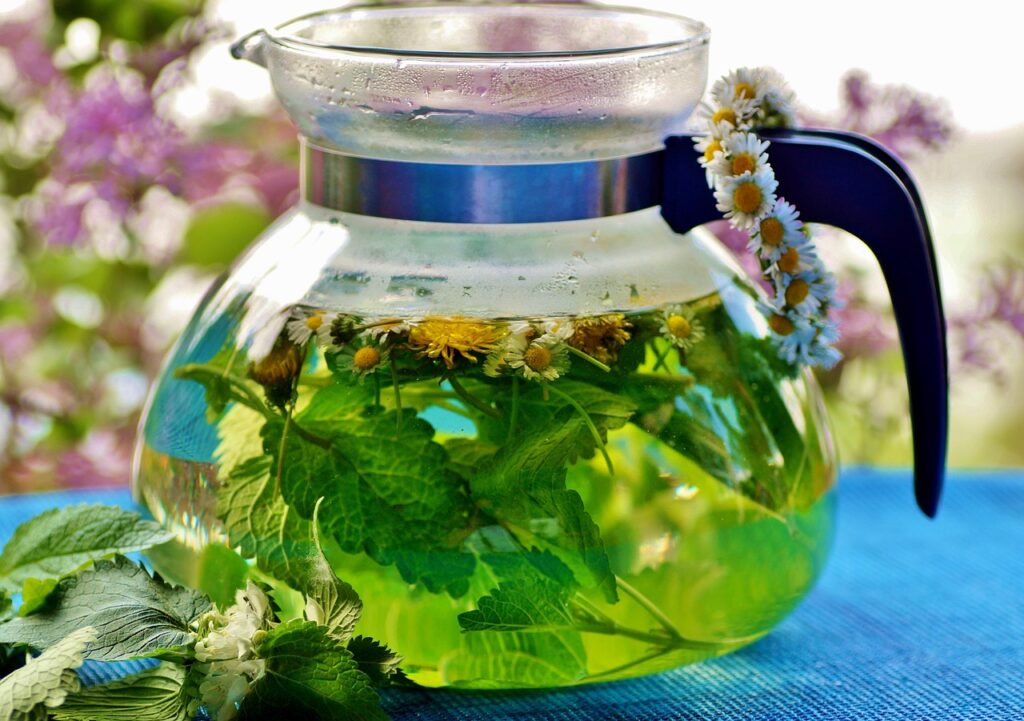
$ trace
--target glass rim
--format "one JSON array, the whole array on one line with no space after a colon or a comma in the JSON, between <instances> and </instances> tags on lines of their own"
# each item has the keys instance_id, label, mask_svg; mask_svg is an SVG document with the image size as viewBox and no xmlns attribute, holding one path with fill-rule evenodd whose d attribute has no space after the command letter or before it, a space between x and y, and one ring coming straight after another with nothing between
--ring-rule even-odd
<instances>
[{"instance_id":1,"label":"glass rim","mask_svg":"<svg viewBox=\"0 0 1024 721\"><path fill-rule=\"evenodd\" d=\"M483 60L490 61L605 58L670 50L679 51L708 44L711 30L702 22L684 15L635 7L591 3L545 2L516 3L512 2L480 3L442 2L416 3L359 4L310 13L294 18L267 32L268 38L277 44L307 51L367 54L380 56L420 58L442 60ZM307 28L315 19L349 15L366 17L373 15L425 15L436 9L446 9L468 14L498 9L512 9L525 14L555 9L569 13L582 10L610 15L628 15L665 20L687 28L690 33L673 39L641 44L611 46L604 48L524 51L457 51L324 43L299 36L289 29L301 25Z\"/></svg>"}]
</instances>

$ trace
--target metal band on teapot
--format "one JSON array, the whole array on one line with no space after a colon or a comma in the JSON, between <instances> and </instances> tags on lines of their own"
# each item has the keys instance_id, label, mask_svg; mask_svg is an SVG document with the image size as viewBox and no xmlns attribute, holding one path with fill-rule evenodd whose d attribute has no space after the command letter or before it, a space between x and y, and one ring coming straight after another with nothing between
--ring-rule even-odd
<instances>
[{"instance_id":1,"label":"metal band on teapot","mask_svg":"<svg viewBox=\"0 0 1024 721\"><path fill-rule=\"evenodd\" d=\"M475 165L408 162L355 157L302 142L302 198L313 204L345 212L392 219L431 222L501 224L569 221L618 215L661 204L663 152L603 160L547 164Z\"/></svg>"}]
</instances>

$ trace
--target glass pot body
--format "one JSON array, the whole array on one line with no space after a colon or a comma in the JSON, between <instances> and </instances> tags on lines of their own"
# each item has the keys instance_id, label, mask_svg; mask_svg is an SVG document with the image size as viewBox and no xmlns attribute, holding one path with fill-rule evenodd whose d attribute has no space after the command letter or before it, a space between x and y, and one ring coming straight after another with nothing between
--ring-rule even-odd
<instances>
[{"instance_id":1,"label":"glass pot body","mask_svg":"<svg viewBox=\"0 0 1024 721\"><path fill-rule=\"evenodd\" d=\"M818 577L831 543L836 459L814 378L779 362L756 304L761 294L708 231L675 234L656 207L574 220L543 222L442 222L374 217L320 205L325 190L307 164L303 201L277 221L208 294L166 363L143 420L136 462L135 493L183 542L163 563L172 576L196 578L209 573L207 548L228 544L273 576L315 523L332 568L362 596L363 614L356 632L385 641L404 657L405 674L420 685L477 688L556 687L654 672L727 652L764 635L797 604ZM402 125L386 112L367 135L320 133L345 126L349 112L370 123L376 112L343 107L332 116L303 115L307 148L400 137L393 153L441 163L459 145L469 162L577 160L649 150L688 114L703 86L703 42L680 41L667 61L696 67L692 91L674 102L634 100L626 117L644 117L646 130L625 136L587 112L587 142L567 143L573 118L553 117L550 133L518 129L502 115L471 121L494 125L497 142L489 145L442 114ZM505 57L416 59L433 74L454 72L448 64L511 62ZM257 51L273 73L299 49L272 44ZM666 50L638 48L593 61L629 66ZM291 68L274 82L291 112L308 93L289 89L296 76ZM352 69L332 53L356 52L305 47L300 52ZM570 64L578 61L529 56L517 62ZM604 17L608 10L563 10ZM375 58L389 68L404 58Z\"/></svg>"}]
</instances>

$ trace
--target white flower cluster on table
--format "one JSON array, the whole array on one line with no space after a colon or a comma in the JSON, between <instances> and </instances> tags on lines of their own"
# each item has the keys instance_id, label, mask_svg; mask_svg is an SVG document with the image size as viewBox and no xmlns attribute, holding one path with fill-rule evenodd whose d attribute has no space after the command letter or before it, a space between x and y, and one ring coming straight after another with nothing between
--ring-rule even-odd
<instances>
[{"instance_id":1,"label":"white flower cluster on table","mask_svg":"<svg viewBox=\"0 0 1024 721\"><path fill-rule=\"evenodd\" d=\"M829 309L837 307L835 276L827 271L817 253L808 228L800 221L798 209L776 194L778 184L767 153L770 143L759 138L755 131L758 127L788 127L795 124L794 95L777 72L764 68L739 68L716 82L711 91L712 105L707 108L707 132L695 142L719 209L734 228L750 233L750 249L758 258L765 277L773 288L774 296L762 305L780 356L788 362L832 368L842 356L832 345L838 340L837 326L828 316Z\"/></svg>"}]
</instances>

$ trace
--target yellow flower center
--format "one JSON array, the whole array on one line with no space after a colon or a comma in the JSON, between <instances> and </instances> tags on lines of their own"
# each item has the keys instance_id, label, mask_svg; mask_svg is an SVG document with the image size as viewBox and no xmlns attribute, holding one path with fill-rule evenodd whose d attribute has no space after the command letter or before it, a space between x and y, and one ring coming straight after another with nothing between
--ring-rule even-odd
<instances>
[{"instance_id":1,"label":"yellow flower center","mask_svg":"<svg viewBox=\"0 0 1024 721\"><path fill-rule=\"evenodd\" d=\"M800 256L798 251L794 248L789 248L783 256L778 261L778 265L779 269L786 273L793 274L798 270L800 262Z\"/></svg>"},{"instance_id":2,"label":"yellow flower center","mask_svg":"<svg viewBox=\"0 0 1024 721\"><path fill-rule=\"evenodd\" d=\"M774 315L769 318L769 327L777 334L783 336L787 336L795 331L795 325L786 316L780 315Z\"/></svg>"},{"instance_id":3,"label":"yellow flower center","mask_svg":"<svg viewBox=\"0 0 1024 721\"><path fill-rule=\"evenodd\" d=\"M722 151L722 145L720 140L714 139L708 146L704 152L704 158L707 162L713 160L716 152Z\"/></svg>"},{"instance_id":4,"label":"yellow flower center","mask_svg":"<svg viewBox=\"0 0 1024 721\"><path fill-rule=\"evenodd\" d=\"M353 357L353 366L360 371L369 371L376 367L381 361L381 352L375 348L370 346L366 346L357 350Z\"/></svg>"},{"instance_id":5,"label":"yellow flower center","mask_svg":"<svg viewBox=\"0 0 1024 721\"><path fill-rule=\"evenodd\" d=\"M795 306L801 303L808 297L810 288L808 283L804 280L799 278L792 281L785 293L786 303L791 306Z\"/></svg>"},{"instance_id":6,"label":"yellow flower center","mask_svg":"<svg viewBox=\"0 0 1024 721\"><path fill-rule=\"evenodd\" d=\"M735 189L733 195L734 206L743 213L751 214L755 213L762 203L763 195L759 186L754 182L745 182L738 185Z\"/></svg>"},{"instance_id":7,"label":"yellow flower center","mask_svg":"<svg viewBox=\"0 0 1024 721\"><path fill-rule=\"evenodd\" d=\"M729 108L722 108L715 112L712 118L712 122L716 124L723 121L727 122L735 126L737 124L735 112Z\"/></svg>"},{"instance_id":8,"label":"yellow flower center","mask_svg":"<svg viewBox=\"0 0 1024 721\"><path fill-rule=\"evenodd\" d=\"M760 234L762 243L771 246L777 246L781 244L784 234L784 227L780 220L774 217L770 217L761 221L760 226Z\"/></svg>"},{"instance_id":9,"label":"yellow flower center","mask_svg":"<svg viewBox=\"0 0 1024 721\"><path fill-rule=\"evenodd\" d=\"M752 99L755 97L755 91L752 85L744 82L740 82L735 85L735 97L739 98Z\"/></svg>"},{"instance_id":10,"label":"yellow flower center","mask_svg":"<svg viewBox=\"0 0 1024 721\"><path fill-rule=\"evenodd\" d=\"M527 366L534 371L539 372L543 371L550 367L552 360L552 354L550 350L542 346L534 346L530 347L524 354L524 361Z\"/></svg>"},{"instance_id":11,"label":"yellow flower center","mask_svg":"<svg viewBox=\"0 0 1024 721\"><path fill-rule=\"evenodd\" d=\"M733 158L731 168L733 175L741 175L745 172L753 172L756 166L755 158L748 153L740 153Z\"/></svg>"},{"instance_id":12,"label":"yellow flower center","mask_svg":"<svg viewBox=\"0 0 1024 721\"><path fill-rule=\"evenodd\" d=\"M692 326L688 319L683 316L675 314L670 316L666 322L667 328L672 335L678 338L684 339L690 336L692 330Z\"/></svg>"},{"instance_id":13,"label":"yellow flower center","mask_svg":"<svg viewBox=\"0 0 1024 721\"><path fill-rule=\"evenodd\" d=\"M318 315L314 315L306 319L305 324L307 328L313 331L318 330L322 326L323 322L322 316Z\"/></svg>"}]
</instances>

